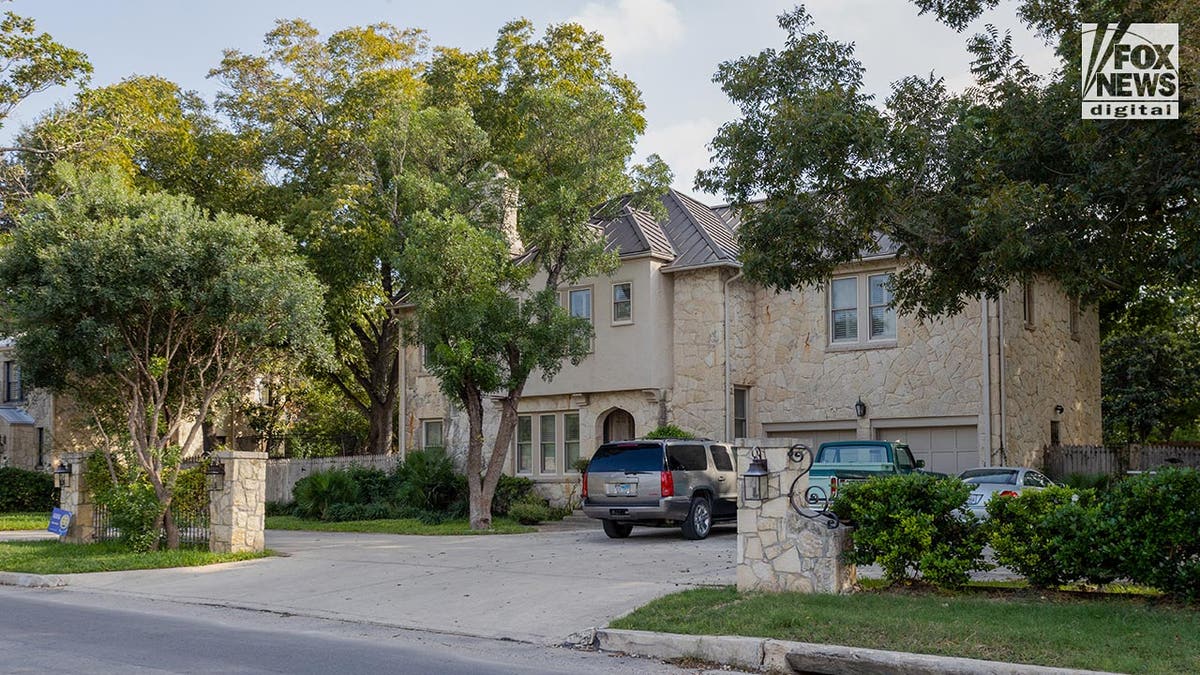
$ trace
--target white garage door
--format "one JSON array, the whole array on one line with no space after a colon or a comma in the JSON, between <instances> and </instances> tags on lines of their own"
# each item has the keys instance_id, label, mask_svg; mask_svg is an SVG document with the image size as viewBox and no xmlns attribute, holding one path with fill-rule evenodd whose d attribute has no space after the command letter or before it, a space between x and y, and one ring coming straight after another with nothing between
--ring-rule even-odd
<instances>
[{"instance_id":1,"label":"white garage door","mask_svg":"<svg viewBox=\"0 0 1200 675\"><path fill-rule=\"evenodd\" d=\"M916 459L923 459L928 470L955 475L966 469L981 466L978 445L977 427L973 425L958 426L894 428L876 429L876 436L878 440L900 441L908 444Z\"/></svg>"},{"instance_id":2,"label":"white garage door","mask_svg":"<svg viewBox=\"0 0 1200 675\"><path fill-rule=\"evenodd\" d=\"M768 437L789 438L812 439L813 449L819 448L820 444L826 442L850 440L856 440L857 437L856 430L850 429L843 430L792 431L784 432L768 432Z\"/></svg>"}]
</instances>

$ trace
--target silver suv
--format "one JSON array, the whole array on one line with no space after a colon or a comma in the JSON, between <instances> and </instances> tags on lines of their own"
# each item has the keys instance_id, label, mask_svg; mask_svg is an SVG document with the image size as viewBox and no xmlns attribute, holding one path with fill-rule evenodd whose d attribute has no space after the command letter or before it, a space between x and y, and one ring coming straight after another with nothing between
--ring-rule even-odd
<instances>
[{"instance_id":1,"label":"silver suv","mask_svg":"<svg viewBox=\"0 0 1200 675\"><path fill-rule=\"evenodd\" d=\"M634 525L655 526L680 526L685 539L699 540L707 537L714 522L735 522L737 507L737 478L730 447L705 439L640 439L603 444L593 455L583 476L583 510L587 516L601 520L606 534L612 538L626 538Z\"/></svg>"}]
</instances>

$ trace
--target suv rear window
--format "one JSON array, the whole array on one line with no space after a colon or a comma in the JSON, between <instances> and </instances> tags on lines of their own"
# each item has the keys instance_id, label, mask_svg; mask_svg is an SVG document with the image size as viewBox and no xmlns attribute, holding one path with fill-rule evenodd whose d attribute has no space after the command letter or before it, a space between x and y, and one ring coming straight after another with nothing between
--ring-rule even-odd
<instances>
[{"instance_id":1,"label":"suv rear window","mask_svg":"<svg viewBox=\"0 0 1200 675\"><path fill-rule=\"evenodd\" d=\"M663 453L661 445L653 443L604 444L594 453L588 467L588 472L654 471L663 471Z\"/></svg>"},{"instance_id":2,"label":"suv rear window","mask_svg":"<svg viewBox=\"0 0 1200 675\"><path fill-rule=\"evenodd\" d=\"M667 447L668 465L671 470L698 471L703 471L707 469L707 456L703 445L675 445Z\"/></svg>"}]
</instances>

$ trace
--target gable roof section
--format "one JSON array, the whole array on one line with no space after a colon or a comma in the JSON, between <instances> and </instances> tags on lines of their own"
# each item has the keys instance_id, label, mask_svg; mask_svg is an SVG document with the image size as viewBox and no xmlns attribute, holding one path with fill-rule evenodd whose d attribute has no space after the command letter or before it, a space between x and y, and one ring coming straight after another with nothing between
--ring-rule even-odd
<instances>
[{"instance_id":1,"label":"gable roof section","mask_svg":"<svg viewBox=\"0 0 1200 675\"><path fill-rule=\"evenodd\" d=\"M630 256L646 254L669 261L674 260L675 254L666 235L660 226L649 213L631 208L626 204L622 214L616 218L598 223L603 229L607 241L606 250L610 252L616 251L623 256Z\"/></svg>"}]
</instances>

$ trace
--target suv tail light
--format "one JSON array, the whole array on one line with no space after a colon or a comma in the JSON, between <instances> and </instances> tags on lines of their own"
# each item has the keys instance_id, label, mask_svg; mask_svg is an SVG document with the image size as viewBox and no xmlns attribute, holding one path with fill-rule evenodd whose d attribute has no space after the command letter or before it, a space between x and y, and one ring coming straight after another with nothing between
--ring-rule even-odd
<instances>
[{"instance_id":1,"label":"suv tail light","mask_svg":"<svg viewBox=\"0 0 1200 675\"><path fill-rule=\"evenodd\" d=\"M581 495L583 499L588 499L588 475L586 471L581 473L582 478L582 482Z\"/></svg>"},{"instance_id":2,"label":"suv tail light","mask_svg":"<svg viewBox=\"0 0 1200 675\"><path fill-rule=\"evenodd\" d=\"M663 470L660 474L660 495L663 497L667 497L674 496L674 482L672 472L668 470Z\"/></svg>"}]
</instances>

